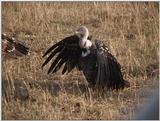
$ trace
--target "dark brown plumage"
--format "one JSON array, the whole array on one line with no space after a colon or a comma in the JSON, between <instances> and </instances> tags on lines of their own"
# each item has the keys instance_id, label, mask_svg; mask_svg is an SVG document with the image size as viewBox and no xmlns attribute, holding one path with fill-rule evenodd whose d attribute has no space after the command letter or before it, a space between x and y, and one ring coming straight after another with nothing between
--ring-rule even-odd
<instances>
[{"instance_id":1,"label":"dark brown plumage","mask_svg":"<svg viewBox=\"0 0 160 121\"><path fill-rule=\"evenodd\" d=\"M82 34L79 36L75 35L64 38L64 39L50 47L43 56L44 57L48 55L49 55L46 60L43 64L42 67L44 67L50 60L54 60L53 61L48 71L48 73L54 73L58 71L62 66L64 63L63 71L62 69L62 74L71 72L72 69L76 67L81 71L82 71L87 80L89 84L92 88L100 88L104 89L105 87L108 89L118 89L123 88L129 86L129 82L124 80L121 72L121 68L115 57L111 54L107 47L101 42L99 41L94 42L96 43L92 43L92 46L84 48L79 47L79 41L81 41L81 38ZM89 50L89 52L85 57L81 54L88 52Z\"/></svg>"}]
</instances>

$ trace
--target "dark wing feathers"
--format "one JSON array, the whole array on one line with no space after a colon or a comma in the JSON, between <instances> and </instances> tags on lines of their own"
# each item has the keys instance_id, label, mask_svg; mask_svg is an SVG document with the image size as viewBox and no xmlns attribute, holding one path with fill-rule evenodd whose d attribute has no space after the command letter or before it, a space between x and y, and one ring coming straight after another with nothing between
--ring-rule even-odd
<instances>
[{"instance_id":1,"label":"dark wing feathers","mask_svg":"<svg viewBox=\"0 0 160 121\"><path fill-rule=\"evenodd\" d=\"M62 72L63 75L66 71L70 72L78 63L79 58L81 55L81 50L79 46L78 47L79 38L76 36L74 35L72 36L67 37L51 47L47 50L43 56L44 57L50 53L51 53L44 63L43 63L42 67L44 67L52 58L53 60L53 61L48 71L48 73L54 73L58 71L64 63L65 65ZM54 58L56 59L53 59L55 55L58 55Z\"/></svg>"},{"instance_id":2,"label":"dark wing feathers","mask_svg":"<svg viewBox=\"0 0 160 121\"><path fill-rule=\"evenodd\" d=\"M61 40L60 42L59 42L56 44L52 46L46 51L42 57L44 57L54 49L58 46L59 49L61 49L59 48L63 46L59 46L62 42ZM59 51L61 50L57 50ZM53 54L53 56L54 56L54 55Z\"/></svg>"},{"instance_id":3,"label":"dark wing feathers","mask_svg":"<svg viewBox=\"0 0 160 121\"><path fill-rule=\"evenodd\" d=\"M125 79L124 81L121 71L120 65L117 61L116 59L103 44L99 45L96 42L97 50L97 62L98 68L96 84L102 86L102 87L105 86L109 88L116 89L123 88L124 86Z\"/></svg>"},{"instance_id":4,"label":"dark wing feathers","mask_svg":"<svg viewBox=\"0 0 160 121\"><path fill-rule=\"evenodd\" d=\"M46 59L46 61L43 63L42 67L44 67L58 52L62 51L63 48L63 46L59 46L49 55L49 57ZM45 55L45 56L47 56ZM46 54L46 53L45 53ZM43 57L44 57L44 56Z\"/></svg>"},{"instance_id":5,"label":"dark wing feathers","mask_svg":"<svg viewBox=\"0 0 160 121\"><path fill-rule=\"evenodd\" d=\"M62 71L62 74L66 73L67 69L67 64L66 62Z\"/></svg>"},{"instance_id":6,"label":"dark wing feathers","mask_svg":"<svg viewBox=\"0 0 160 121\"><path fill-rule=\"evenodd\" d=\"M61 51L63 52L60 52L51 65L48 71L49 74L54 68L59 61L63 58L64 54L64 50Z\"/></svg>"},{"instance_id":7,"label":"dark wing feathers","mask_svg":"<svg viewBox=\"0 0 160 121\"><path fill-rule=\"evenodd\" d=\"M63 52L61 52L63 56L62 55L61 59L56 65L52 73L54 73L60 69L63 64L67 61L68 57L67 53L64 48ZM58 59L58 56L57 57Z\"/></svg>"},{"instance_id":8,"label":"dark wing feathers","mask_svg":"<svg viewBox=\"0 0 160 121\"><path fill-rule=\"evenodd\" d=\"M68 58L62 58L55 67L52 73L54 73L61 68L61 67L65 62L67 59Z\"/></svg>"}]
</instances>

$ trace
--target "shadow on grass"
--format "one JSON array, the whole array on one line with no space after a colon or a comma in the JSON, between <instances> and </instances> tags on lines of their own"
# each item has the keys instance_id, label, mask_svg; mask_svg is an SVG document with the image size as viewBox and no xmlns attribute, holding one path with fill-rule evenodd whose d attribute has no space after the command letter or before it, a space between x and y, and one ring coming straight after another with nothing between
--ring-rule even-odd
<instances>
[{"instance_id":1,"label":"shadow on grass","mask_svg":"<svg viewBox=\"0 0 160 121\"><path fill-rule=\"evenodd\" d=\"M58 96L59 92L64 92L73 94L77 95L85 93L88 89L88 86L85 84L80 84L72 82L68 82L67 84L67 82L63 83L57 82L57 83L52 81L42 82L37 81L33 81L28 83L31 89L32 88L36 88L43 89L44 91L48 91L48 92L52 94L50 95Z\"/></svg>"},{"instance_id":2,"label":"shadow on grass","mask_svg":"<svg viewBox=\"0 0 160 121\"><path fill-rule=\"evenodd\" d=\"M37 81L33 81L27 82L19 80L3 80L2 83L2 96L8 101L14 98L15 99L19 99L24 101L30 98L30 90L39 89L47 93L48 92L53 96L58 96L60 92L63 92L71 94L76 95L76 96L84 94L88 90L88 86L85 84L80 84L72 82L65 83L61 83L57 82L58 83L51 81L43 82Z\"/></svg>"}]
</instances>

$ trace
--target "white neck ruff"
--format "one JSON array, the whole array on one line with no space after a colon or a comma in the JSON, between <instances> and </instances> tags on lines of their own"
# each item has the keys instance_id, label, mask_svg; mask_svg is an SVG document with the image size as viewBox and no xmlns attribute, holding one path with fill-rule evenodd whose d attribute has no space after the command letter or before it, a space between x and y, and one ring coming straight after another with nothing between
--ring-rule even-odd
<instances>
[{"instance_id":1,"label":"white neck ruff","mask_svg":"<svg viewBox=\"0 0 160 121\"><path fill-rule=\"evenodd\" d=\"M79 46L82 48L87 48L87 49L91 47L92 46L92 42L85 37L84 37L82 38L81 38L79 42Z\"/></svg>"}]
</instances>

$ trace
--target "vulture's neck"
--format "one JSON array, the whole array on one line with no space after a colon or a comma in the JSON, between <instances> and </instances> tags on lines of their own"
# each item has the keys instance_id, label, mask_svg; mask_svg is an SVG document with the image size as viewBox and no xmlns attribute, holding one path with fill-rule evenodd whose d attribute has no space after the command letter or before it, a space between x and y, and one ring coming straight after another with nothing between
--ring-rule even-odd
<instances>
[{"instance_id":1,"label":"vulture's neck","mask_svg":"<svg viewBox=\"0 0 160 121\"><path fill-rule=\"evenodd\" d=\"M88 49L92 46L92 42L86 38L89 38L87 37L82 37L81 39L80 37L79 45L81 48L85 48Z\"/></svg>"}]
</instances>

